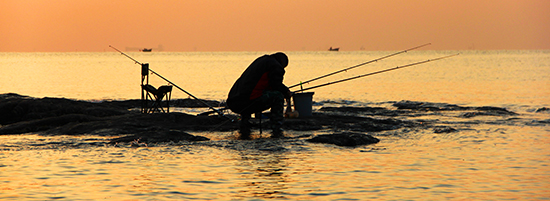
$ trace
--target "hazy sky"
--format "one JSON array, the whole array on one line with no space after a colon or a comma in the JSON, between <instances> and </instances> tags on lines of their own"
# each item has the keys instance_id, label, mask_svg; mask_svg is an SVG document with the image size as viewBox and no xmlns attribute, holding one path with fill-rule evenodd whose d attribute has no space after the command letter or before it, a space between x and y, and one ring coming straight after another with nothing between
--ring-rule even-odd
<instances>
[{"instance_id":1,"label":"hazy sky","mask_svg":"<svg viewBox=\"0 0 550 201\"><path fill-rule=\"evenodd\" d=\"M112 45L122 50L128 47L157 49L160 44L166 51L276 51L325 50L332 46L347 50L398 50L426 43L432 43L427 49L550 49L550 0L388 0L380 1L358 0L152 0L0 0L0 52L48 51L97 51L112 50L107 46Z\"/></svg>"}]
</instances>

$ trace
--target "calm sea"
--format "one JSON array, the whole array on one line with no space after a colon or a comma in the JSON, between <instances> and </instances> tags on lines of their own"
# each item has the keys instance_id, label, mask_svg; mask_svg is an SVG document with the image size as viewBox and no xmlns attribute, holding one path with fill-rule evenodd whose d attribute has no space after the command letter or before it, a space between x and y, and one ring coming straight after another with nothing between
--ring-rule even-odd
<instances>
[{"instance_id":1,"label":"calm sea","mask_svg":"<svg viewBox=\"0 0 550 201\"><path fill-rule=\"evenodd\" d=\"M450 200L539 200L550 199L550 112L535 112L542 107L550 108L550 50L497 51L412 51L376 62L308 84L303 84L304 88L411 63L458 53L458 56L315 89L314 101L320 104L337 103L342 105L378 106L391 107L391 102L404 100L456 104L463 106L500 106L520 115L509 117L477 117L465 119L454 113L437 114L427 117L400 117L408 120L425 118L458 128L459 132L440 134L427 130L399 130L371 133L381 139L379 144L354 148L343 148L330 145L312 144L301 140L285 141L262 140L244 141L233 140L235 132L193 133L214 139L207 143L160 144L147 148L80 146L74 148L62 144L106 140L103 136L68 136L46 137L33 134L0 136L0 200L51 199L82 200L188 200L255 200L274 199L307 200ZM122 100L140 98L140 66L117 52L95 52L91 53L0 53L0 94L12 92L35 97L63 97L73 99L97 101L109 99ZM234 81L254 59L269 52L128 52L130 56L140 62L150 64L150 68L197 97L223 101ZM290 85L388 55L394 52L327 52L287 52L290 60L285 79L285 84ZM311 133L288 131L287 135L324 134L332 131L318 131ZM165 85L165 81L152 75L149 81L155 86ZM187 94L174 90L172 98L188 98Z\"/></svg>"}]
</instances>

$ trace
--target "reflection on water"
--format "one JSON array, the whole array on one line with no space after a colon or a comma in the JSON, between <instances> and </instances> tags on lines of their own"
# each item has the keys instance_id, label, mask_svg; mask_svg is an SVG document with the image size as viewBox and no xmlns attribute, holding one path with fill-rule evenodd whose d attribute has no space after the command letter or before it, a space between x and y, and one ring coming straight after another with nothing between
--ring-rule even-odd
<instances>
[{"instance_id":1,"label":"reflection on water","mask_svg":"<svg viewBox=\"0 0 550 201\"><path fill-rule=\"evenodd\" d=\"M236 164L238 173L242 175L242 183L240 187L244 187L247 189L240 190L238 196L241 198L255 197L267 199L278 198L289 198L285 196L290 177L287 166L288 166L287 162L288 158L281 153L272 153L268 152L266 153L250 154L244 153L240 153L239 158L235 159L239 162Z\"/></svg>"},{"instance_id":2,"label":"reflection on water","mask_svg":"<svg viewBox=\"0 0 550 201\"><path fill-rule=\"evenodd\" d=\"M299 138L281 140L259 139L248 141L228 139L199 143L153 144L149 147L135 148L125 145L105 145L93 144L71 145L73 139L86 139L93 141L90 137L44 137L28 135L24 136L0 136L2 144L0 154L0 200L40 199L94 200L103 199L113 200L138 199L171 200L201 199L227 200L236 199L289 199L293 200L378 199L420 199L437 200L454 198L463 200L540 199L548 198L550 183L550 142L548 126L543 124L536 126L520 126L501 124L464 124L468 129L451 133L435 133L423 130L399 130L379 133L380 143L356 148L345 148L329 145L308 143ZM299 132L288 132L292 137L304 134ZM29 141L42 142L32 146L26 145ZM218 135L214 133L197 133L201 135ZM61 140L67 144L52 143Z\"/></svg>"}]
</instances>

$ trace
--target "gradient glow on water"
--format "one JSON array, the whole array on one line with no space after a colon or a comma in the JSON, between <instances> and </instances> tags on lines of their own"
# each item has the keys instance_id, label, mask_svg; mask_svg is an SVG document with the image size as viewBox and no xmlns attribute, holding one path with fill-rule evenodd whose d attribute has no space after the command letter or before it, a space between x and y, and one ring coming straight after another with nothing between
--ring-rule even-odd
<instances>
[{"instance_id":1,"label":"gradient glow on water","mask_svg":"<svg viewBox=\"0 0 550 201\"><path fill-rule=\"evenodd\" d=\"M308 143L301 139L276 140L260 139L249 141L234 140L236 132L191 133L212 138L211 142L153 144L154 147L104 146L81 145L82 142L104 141L109 137L87 136L60 136L48 137L31 134L0 136L0 200L104 200L261 200L265 199L306 200L509 200L547 200L550 196L550 112L534 113L537 108L550 107L550 51L461 51L461 56L318 89L314 97L314 101L331 100L359 101L360 105L388 106L388 101L405 100L439 102L469 106L500 106L521 114L515 117L481 116L462 119L459 114L451 112L418 117L396 117L404 119L423 119L451 125L460 131L452 133L435 133L430 130L403 129L372 133L382 140L378 144L353 148ZM139 66L116 52L99 53L0 53L0 63L3 72L0 76L0 93L13 92L37 97L50 96L90 100L139 98ZM233 82L253 59L263 53L129 53L138 61L151 63L151 68L200 98L223 100ZM285 80L288 85L386 55L392 52L288 52L291 61ZM458 51L417 51L397 56L318 82L323 83L361 74L454 53ZM288 131L286 135L325 134L333 131L320 130L315 132ZM174 92L175 98L187 98L186 94ZM164 82L151 78L156 87Z\"/></svg>"},{"instance_id":2,"label":"gradient glow on water","mask_svg":"<svg viewBox=\"0 0 550 201\"><path fill-rule=\"evenodd\" d=\"M14 151L0 151L0 193L1 200L41 199L96 200L102 199L115 200L167 200L176 199L180 200L195 199L206 200L261 199L324 200L349 199L353 200L376 199L390 200L399 199L439 200L446 199L475 200L514 199L525 200L547 199L549 195L550 167L548 127L516 130L513 126L489 126L483 130L448 134L417 133L396 137L382 137L379 144L357 148L345 148L300 142L271 142L283 147L285 151L263 151L243 142L241 149L229 149L223 147L179 144L145 148L114 147L46 148L33 148ZM38 140L44 138L33 136L15 136L17 142ZM1 136L0 140L5 141L8 136Z\"/></svg>"}]
</instances>

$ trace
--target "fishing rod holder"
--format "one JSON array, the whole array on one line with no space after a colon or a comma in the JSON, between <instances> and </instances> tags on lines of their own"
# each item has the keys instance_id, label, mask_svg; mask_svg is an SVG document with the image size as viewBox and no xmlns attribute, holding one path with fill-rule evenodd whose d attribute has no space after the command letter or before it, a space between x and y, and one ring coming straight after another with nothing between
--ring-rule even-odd
<instances>
[{"instance_id":1,"label":"fishing rod holder","mask_svg":"<svg viewBox=\"0 0 550 201\"><path fill-rule=\"evenodd\" d=\"M142 113L169 112L171 96L172 89L172 85L164 85L159 87L158 89L153 86L149 84L149 63L141 63L141 100L142 104L141 111Z\"/></svg>"},{"instance_id":2,"label":"fishing rod holder","mask_svg":"<svg viewBox=\"0 0 550 201\"><path fill-rule=\"evenodd\" d=\"M135 62L136 64L140 64L142 68L141 84L142 92L142 106L141 113L165 112L162 106L163 101L162 100L166 98L166 112L169 112L169 103L171 96L172 87L175 87L200 102L214 111L220 116L222 116L234 122L234 120L224 115L220 109L216 109L187 91L172 82L161 75L150 69L148 63L141 63L123 52L114 47L110 45L108 46ZM157 89L149 84L149 71L170 84L162 86Z\"/></svg>"}]
</instances>

